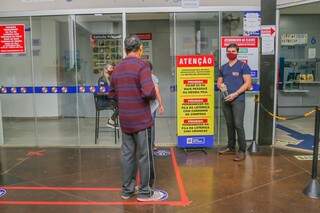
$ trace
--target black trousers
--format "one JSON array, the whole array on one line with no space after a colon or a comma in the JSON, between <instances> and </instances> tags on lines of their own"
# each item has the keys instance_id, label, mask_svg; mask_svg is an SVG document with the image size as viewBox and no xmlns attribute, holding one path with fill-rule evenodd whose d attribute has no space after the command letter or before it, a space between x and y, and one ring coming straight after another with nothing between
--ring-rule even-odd
<instances>
[{"instance_id":1,"label":"black trousers","mask_svg":"<svg viewBox=\"0 0 320 213\"><path fill-rule=\"evenodd\" d=\"M244 101L240 101L226 102L222 100L223 113L224 113L225 118L227 126L228 140L228 148L235 150L236 142L236 133L237 135L237 139L240 153L241 152L245 152L246 150L246 145L245 136L244 125L243 123L244 119L245 103Z\"/></svg>"},{"instance_id":2,"label":"black trousers","mask_svg":"<svg viewBox=\"0 0 320 213\"><path fill-rule=\"evenodd\" d=\"M105 96L101 97L99 97L98 100L97 105L98 103L98 107L103 108L108 107L113 108L113 113L111 117L111 118L114 122L117 118L119 114L119 110L117 105L117 101L113 99L109 98Z\"/></svg>"}]
</instances>

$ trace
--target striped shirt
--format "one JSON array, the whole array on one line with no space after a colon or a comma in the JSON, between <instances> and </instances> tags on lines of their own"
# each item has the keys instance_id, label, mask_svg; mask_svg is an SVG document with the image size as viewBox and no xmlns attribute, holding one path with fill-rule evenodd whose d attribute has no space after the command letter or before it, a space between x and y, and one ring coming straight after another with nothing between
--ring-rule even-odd
<instances>
[{"instance_id":1,"label":"striped shirt","mask_svg":"<svg viewBox=\"0 0 320 213\"><path fill-rule=\"evenodd\" d=\"M150 108L149 101L156 98L155 89L151 76L150 66L143 61L143 60L136 57L127 57L120 62L116 67L111 77L111 86L109 96L117 99L118 103L120 124L122 131L129 134L137 132L146 129L152 125L152 118Z\"/></svg>"}]
</instances>

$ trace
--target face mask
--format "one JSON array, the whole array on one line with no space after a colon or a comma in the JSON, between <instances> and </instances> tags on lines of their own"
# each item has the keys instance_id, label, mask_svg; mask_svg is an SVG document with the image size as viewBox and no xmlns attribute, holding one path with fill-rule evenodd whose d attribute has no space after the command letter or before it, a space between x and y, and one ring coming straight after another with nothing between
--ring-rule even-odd
<instances>
[{"instance_id":1,"label":"face mask","mask_svg":"<svg viewBox=\"0 0 320 213\"><path fill-rule=\"evenodd\" d=\"M237 54L235 53L227 53L227 58L232 61L233 59L234 61L237 57Z\"/></svg>"}]
</instances>

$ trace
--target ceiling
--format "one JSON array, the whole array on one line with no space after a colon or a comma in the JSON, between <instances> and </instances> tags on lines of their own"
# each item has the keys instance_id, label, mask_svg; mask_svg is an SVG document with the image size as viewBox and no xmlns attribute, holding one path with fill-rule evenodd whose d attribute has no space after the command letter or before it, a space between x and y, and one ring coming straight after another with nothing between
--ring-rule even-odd
<instances>
[{"instance_id":1,"label":"ceiling","mask_svg":"<svg viewBox=\"0 0 320 213\"><path fill-rule=\"evenodd\" d=\"M307 4L300 5L286 8L280 9L280 13L283 14L320 14L320 1L316 2Z\"/></svg>"}]
</instances>

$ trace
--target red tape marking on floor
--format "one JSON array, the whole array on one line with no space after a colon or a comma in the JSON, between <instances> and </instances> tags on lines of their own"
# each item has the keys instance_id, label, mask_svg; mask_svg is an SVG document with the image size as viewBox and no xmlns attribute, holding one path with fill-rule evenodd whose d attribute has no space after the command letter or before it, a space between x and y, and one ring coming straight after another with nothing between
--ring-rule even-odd
<instances>
[{"instance_id":1,"label":"red tape marking on floor","mask_svg":"<svg viewBox=\"0 0 320 213\"><path fill-rule=\"evenodd\" d=\"M29 151L27 154L28 157L41 157L45 155L45 150L40 150L38 151Z\"/></svg>"},{"instance_id":2,"label":"red tape marking on floor","mask_svg":"<svg viewBox=\"0 0 320 213\"><path fill-rule=\"evenodd\" d=\"M0 187L8 190L49 190L47 191L53 190L58 191L56 190L65 191L121 191L121 189L119 188L107 188L103 187L99 188L81 187L38 187L20 186L3 186L5 187Z\"/></svg>"},{"instance_id":3,"label":"red tape marking on floor","mask_svg":"<svg viewBox=\"0 0 320 213\"><path fill-rule=\"evenodd\" d=\"M106 202L84 201L12 201L6 200L0 201L0 205L48 205L59 206L63 205L74 206L105 206L128 205L134 205L138 206L151 205L157 205L180 206L187 206L192 202L188 198L183 182L180 172L179 167L177 163L175 153L173 148L170 149L171 155L172 163L176 177L177 182L180 195L181 199L180 201L161 201L149 202L127 201ZM120 188L106 188L74 187L40 187L18 186L3 186L2 188L10 190L50 190L73 191L120 191Z\"/></svg>"},{"instance_id":4,"label":"red tape marking on floor","mask_svg":"<svg viewBox=\"0 0 320 213\"><path fill-rule=\"evenodd\" d=\"M190 204L191 202L188 197L183 183L182 176L181 176L179 168L176 160L176 156L173 148L171 148L170 151L171 151L171 155L173 167L176 175L176 179L178 184L179 191L180 193L181 201L184 205L185 206Z\"/></svg>"},{"instance_id":5,"label":"red tape marking on floor","mask_svg":"<svg viewBox=\"0 0 320 213\"><path fill-rule=\"evenodd\" d=\"M74 201L70 202L60 201L0 201L0 205L50 205L59 206L63 205L72 206L106 206L127 205L141 206L150 205L159 205L180 206L185 206L185 204L180 201L161 201L149 202L129 201L109 202L104 202L86 201L80 202L82 201Z\"/></svg>"}]
</instances>

